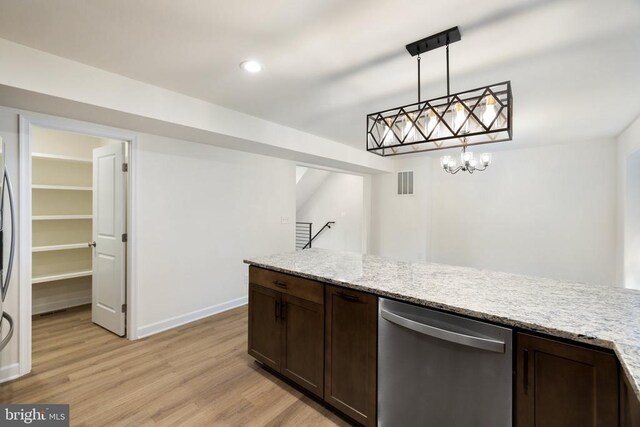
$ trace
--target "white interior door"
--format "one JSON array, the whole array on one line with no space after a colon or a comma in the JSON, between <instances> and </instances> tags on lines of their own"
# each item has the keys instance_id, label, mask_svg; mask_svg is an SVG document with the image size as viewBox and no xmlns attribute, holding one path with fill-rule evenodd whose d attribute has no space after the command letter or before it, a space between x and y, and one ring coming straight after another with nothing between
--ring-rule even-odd
<instances>
[{"instance_id":1,"label":"white interior door","mask_svg":"<svg viewBox=\"0 0 640 427\"><path fill-rule=\"evenodd\" d=\"M93 218L92 303L92 321L122 337L125 333L125 248L122 237L125 232L125 182L123 169L124 157L124 143L104 146L93 150Z\"/></svg>"}]
</instances>

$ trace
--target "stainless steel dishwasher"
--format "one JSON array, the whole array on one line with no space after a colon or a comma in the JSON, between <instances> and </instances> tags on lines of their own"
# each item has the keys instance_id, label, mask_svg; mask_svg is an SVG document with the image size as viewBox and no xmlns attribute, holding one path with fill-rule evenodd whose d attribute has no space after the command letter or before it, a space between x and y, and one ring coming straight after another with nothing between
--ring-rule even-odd
<instances>
[{"instance_id":1,"label":"stainless steel dishwasher","mask_svg":"<svg viewBox=\"0 0 640 427\"><path fill-rule=\"evenodd\" d=\"M381 298L379 306L378 331L378 426L453 426L457 427L476 426L487 426L496 427L512 425L512 329L505 328L409 304Z\"/></svg>"}]
</instances>

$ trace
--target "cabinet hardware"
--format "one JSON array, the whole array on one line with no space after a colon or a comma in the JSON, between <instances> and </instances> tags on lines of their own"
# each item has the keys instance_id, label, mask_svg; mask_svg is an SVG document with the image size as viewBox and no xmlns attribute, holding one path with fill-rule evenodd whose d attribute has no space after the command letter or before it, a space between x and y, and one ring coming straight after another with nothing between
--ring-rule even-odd
<instances>
[{"instance_id":1,"label":"cabinet hardware","mask_svg":"<svg viewBox=\"0 0 640 427\"><path fill-rule=\"evenodd\" d=\"M274 284L279 287L282 288L286 289L287 287L287 283L278 280L274 280L273 283Z\"/></svg>"},{"instance_id":2,"label":"cabinet hardware","mask_svg":"<svg viewBox=\"0 0 640 427\"><path fill-rule=\"evenodd\" d=\"M275 322L276 321L278 321L280 308L279 302L276 300L274 303Z\"/></svg>"},{"instance_id":3,"label":"cabinet hardware","mask_svg":"<svg viewBox=\"0 0 640 427\"><path fill-rule=\"evenodd\" d=\"M356 295L354 295L342 292L337 292L338 296L345 300L352 302L360 302L360 298Z\"/></svg>"},{"instance_id":4,"label":"cabinet hardware","mask_svg":"<svg viewBox=\"0 0 640 427\"><path fill-rule=\"evenodd\" d=\"M529 357L529 353L528 349L524 349L523 360L523 371L524 379L523 377L524 394L527 395L528 393L528 380L529 372L528 374Z\"/></svg>"},{"instance_id":5,"label":"cabinet hardware","mask_svg":"<svg viewBox=\"0 0 640 427\"><path fill-rule=\"evenodd\" d=\"M97 242L93 241L88 243L88 247L93 247L95 248L96 247L96 243Z\"/></svg>"}]
</instances>

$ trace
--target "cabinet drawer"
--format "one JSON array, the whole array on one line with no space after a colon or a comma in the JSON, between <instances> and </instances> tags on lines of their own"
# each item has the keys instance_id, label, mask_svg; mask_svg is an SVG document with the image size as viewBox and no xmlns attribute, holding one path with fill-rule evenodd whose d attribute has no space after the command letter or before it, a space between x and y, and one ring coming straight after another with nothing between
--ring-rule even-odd
<instances>
[{"instance_id":1,"label":"cabinet drawer","mask_svg":"<svg viewBox=\"0 0 640 427\"><path fill-rule=\"evenodd\" d=\"M324 305L324 287L322 283L290 275L256 267L250 265L249 272L249 282L255 284L306 300Z\"/></svg>"}]
</instances>

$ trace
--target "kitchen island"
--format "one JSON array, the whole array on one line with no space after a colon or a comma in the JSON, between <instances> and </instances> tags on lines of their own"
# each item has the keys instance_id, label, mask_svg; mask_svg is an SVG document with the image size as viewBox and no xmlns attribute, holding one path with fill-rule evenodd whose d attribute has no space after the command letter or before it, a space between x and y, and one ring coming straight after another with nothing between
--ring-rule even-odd
<instances>
[{"instance_id":1,"label":"kitchen island","mask_svg":"<svg viewBox=\"0 0 640 427\"><path fill-rule=\"evenodd\" d=\"M620 425L636 425L640 395L640 291L538 278L446 265L399 261L375 256L318 249L306 250L244 260L254 268L290 275L312 283L361 292L366 295L388 298L513 328L517 332L529 333L545 338L553 338L562 343L581 345L615 355L620 367L620 394L614 401L620 401ZM375 420L355 420L366 424L375 424ZM323 301L318 298L317 303L327 304L326 295Z\"/></svg>"}]
</instances>

